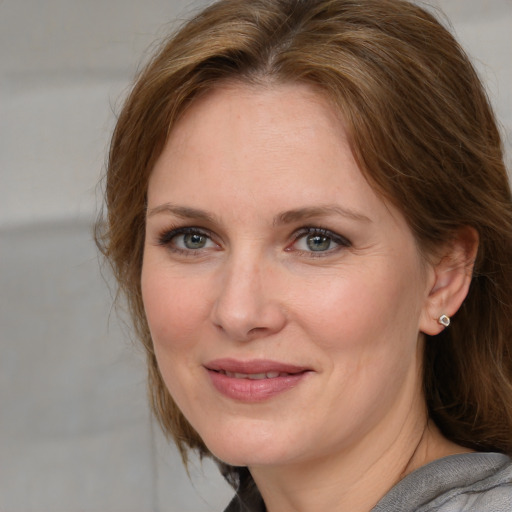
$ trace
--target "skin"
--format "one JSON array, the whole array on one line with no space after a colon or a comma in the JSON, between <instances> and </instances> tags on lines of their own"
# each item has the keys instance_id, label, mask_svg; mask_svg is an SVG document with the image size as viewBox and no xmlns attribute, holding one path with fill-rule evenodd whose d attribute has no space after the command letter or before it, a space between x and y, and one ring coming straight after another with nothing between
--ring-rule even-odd
<instances>
[{"instance_id":1,"label":"skin","mask_svg":"<svg viewBox=\"0 0 512 512\"><path fill-rule=\"evenodd\" d=\"M467 292L467 272L458 271L457 255L466 258L470 243L453 244L452 253L429 264L419 252L413 235L399 210L384 202L363 177L349 149L343 125L321 94L304 85L251 86L231 84L220 87L197 100L175 126L149 180L147 226L142 278L143 299L159 366L169 391L184 414L214 455L230 464L249 466L269 511L368 510L404 475L431 460L464 450L446 440L427 419L421 380L422 333L435 334L443 328L436 321L441 313L454 314ZM223 357L240 361L273 360L309 369L296 385L269 398L254 402L229 398L216 389L205 366ZM178 231L193 228L192 235Z\"/></svg>"}]
</instances>

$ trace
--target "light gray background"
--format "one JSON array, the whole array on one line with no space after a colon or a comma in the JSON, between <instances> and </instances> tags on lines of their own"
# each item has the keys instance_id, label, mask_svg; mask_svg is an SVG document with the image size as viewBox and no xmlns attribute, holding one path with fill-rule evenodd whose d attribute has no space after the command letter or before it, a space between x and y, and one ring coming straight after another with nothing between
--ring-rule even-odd
<instances>
[{"instance_id":1,"label":"light gray background","mask_svg":"<svg viewBox=\"0 0 512 512\"><path fill-rule=\"evenodd\" d=\"M212 464L193 461L190 482L174 449L165 442L151 418L146 404L143 354L130 339L129 330L120 327L107 286L101 277L90 229L97 209L96 185L103 169L109 135L119 106L140 60L148 56L150 43L167 32L171 20L185 15L206 2L163 0L0 0L0 512L218 511L228 502L231 492ZM441 0L437 3L443 8L488 85L489 92L503 126L510 162L512 131L512 0Z\"/></svg>"}]
</instances>

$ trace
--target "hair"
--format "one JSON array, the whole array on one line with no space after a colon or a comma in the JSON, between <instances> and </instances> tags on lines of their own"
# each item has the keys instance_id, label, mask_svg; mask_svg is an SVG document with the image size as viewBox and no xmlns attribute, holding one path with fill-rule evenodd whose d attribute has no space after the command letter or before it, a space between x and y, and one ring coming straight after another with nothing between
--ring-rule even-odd
<instances>
[{"instance_id":1,"label":"hair","mask_svg":"<svg viewBox=\"0 0 512 512\"><path fill-rule=\"evenodd\" d=\"M470 226L479 234L479 247L469 293L449 329L434 337L426 337L424 357L424 389L429 415L447 438L472 449L512 454L512 206L501 141L492 109L477 74L455 39L431 13L405 0L221 0L206 8L165 42L140 74L121 112L111 142L106 179L106 217L97 223L96 241L112 267L121 292L125 294L136 331L147 353L151 406L164 432L174 438L185 462L190 448L205 456L213 456L174 403L160 375L143 307L140 282L145 232L146 196L149 176L173 127L196 97L229 81L255 85L294 83L311 84L331 101L342 117L356 162L372 186L402 211L423 254L431 254L439 247L450 242L459 228ZM244 479L244 470L219 463L224 474L232 483Z\"/></svg>"}]
</instances>

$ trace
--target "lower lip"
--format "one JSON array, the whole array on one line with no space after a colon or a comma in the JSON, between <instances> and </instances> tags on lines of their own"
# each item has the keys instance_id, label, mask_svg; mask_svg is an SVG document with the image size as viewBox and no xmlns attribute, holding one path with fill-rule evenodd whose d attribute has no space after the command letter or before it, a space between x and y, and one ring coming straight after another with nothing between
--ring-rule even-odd
<instances>
[{"instance_id":1,"label":"lower lip","mask_svg":"<svg viewBox=\"0 0 512 512\"><path fill-rule=\"evenodd\" d=\"M306 376L308 372L303 372L274 378L255 380L240 378L229 377L222 373L211 370L207 370L214 387L223 395L234 400L251 403L262 402L291 389L298 385Z\"/></svg>"}]
</instances>

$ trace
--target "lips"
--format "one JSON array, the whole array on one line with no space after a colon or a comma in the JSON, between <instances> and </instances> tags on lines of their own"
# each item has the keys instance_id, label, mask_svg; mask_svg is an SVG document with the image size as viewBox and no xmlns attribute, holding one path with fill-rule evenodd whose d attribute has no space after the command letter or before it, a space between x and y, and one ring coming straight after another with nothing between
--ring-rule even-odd
<instances>
[{"instance_id":1,"label":"lips","mask_svg":"<svg viewBox=\"0 0 512 512\"><path fill-rule=\"evenodd\" d=\"M231 378L257 380L270 379L280 377L284 377L290 374L279 372L274 372L258 373L254 374L223 371L218 372L222 373Z\"/></svg>"},{"instance_id":2,"label":"lips","mask_svg":"<svg viewBox=\"0 0 512 512\"><path fill-rule=\"evenodd\" d=\"M207 371L214 388L224 396L237 401L248 402L260 402L268 400L297 386L310 373L310 369L284 363L268 360L262 360L240 361L232 359L221 359L212 361L205 365Z\"/></svg>"},{"instance_id":3,"label":"lips","mask_svg":"<svg viewBox=\"0 0 512 512\"><path fill-rule=\"evenodd\" d=\"M271 360L264 360L260 359L254 360L244 361L228 358L211 361L204 366L210 370L227 373L236 373L249 375L273 373L291 374L295 374L309 370L308 368L280 362Z\"/></svg>"}]
</instances>

